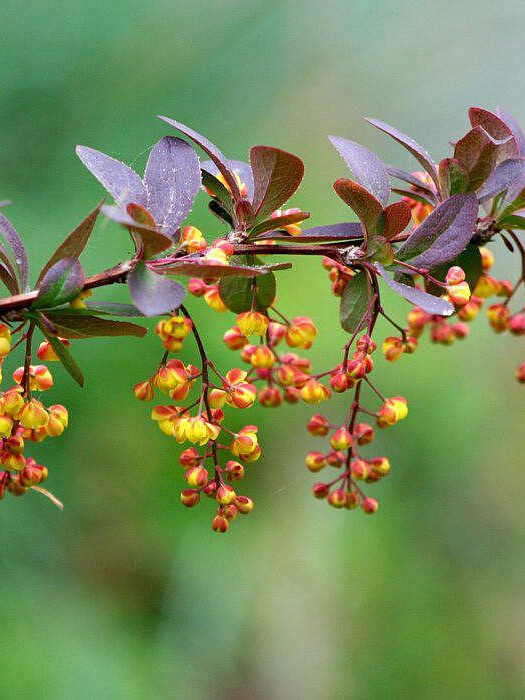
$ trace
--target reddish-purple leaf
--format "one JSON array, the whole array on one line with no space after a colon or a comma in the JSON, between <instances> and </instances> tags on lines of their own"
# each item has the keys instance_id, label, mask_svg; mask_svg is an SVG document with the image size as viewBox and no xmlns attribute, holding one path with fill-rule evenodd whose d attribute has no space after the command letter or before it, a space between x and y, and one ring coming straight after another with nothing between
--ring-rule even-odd
<instances>
[{"instance_id":1,"label":"reddish-purple leaf","mask_svg":"<svg viewBox=\"0 0 525 700\"><path fill-rule=\"evenodd\" d=\"M207 279L237 276L253 277L266 273L265 269L260 267L239 265L232 264L228 265L208 264L200 258L196 258L192 260L183 260L165 264L155 265L155 270L162 274L167 273L175 275L182 275Z\"/></svg>"},{"instance_id":2,"label":"reddish-purple leaf","mask_svg":"<svg viewBox=\"0 0 525 700\"><path fill-rule=\"evenodd\" d=\"M418 161L429 174L437 187L439 187L437 175L436 166L428 152L413 139L397 129L380 120L367 118L366 121L393 138L410 152Z\"/></svg>"},{"instance_id":3,"label":"reddish-purple leaf","mask_svg":"<svg viewBox=\"0 0 525 700\"><path fill-rule=\"evenodd\" d=\"M496 140L505 142L499 150L498 157L498 163L510 158L515 158L518 154L518 148L511 129L499 116L483 108L473 107L469 109L469 119L472 127L481 126L490 136Z\"/></svg>"},{"instance_id":4,"label":"reddish-purple leaf","mask_svg":"<svg viewBox=\"0 0 525 700\"><path fill-rule=\"evenodd\" d=\"M78 314L72 310L60 311L50 311L47 315L49 319L55 327L59 336L70 339L82 339L94 337L109 337L126 336L143 337L148 330L144 327L131 322L123 321L110 320L86 313Z\"/></svg>"},{"instance_id":5,"label":"reddish-purple leaf","mask_svg":"<svg viewBox=\"0 0 525 700\"><path fill-rule=\"evenodd\" d=\"M136 245L136 252L143 258L147 259L171 247L173 243L172 239L156 231L156 223L154 219L148 211L139 205L131 203L127 205L127 212L131 218L139 224L139 226L131 225L131 233Z\"/></svg>"},{"instance_id":6,"label":"reddish-purple leaf","mask_svg":"<svg viewBox=\"0 0 525 700\"><path fill-rule=\"evenodd\" d=\"M380 220L379 227L382 228L381 233L386 239L390 239L403 231L410 223L412 216L411 208L404 201L400 201L392 204L384 209L380 216Z\"/></svg>"},{"instance_id":7,"label":"reddish-purple leaf","mask_svg":"<svg viewBox=\"0 0 525 700\"><path fill-rule=\"evenodd\" d=\"M367 232L371 233L375 232L376 226L383 209L381 203L367 190L359 184L345 178L339 178L334 184L334 189L340 198L351 207L363 224Z\"/></svg>"},{"instance_id":8,"label":"reddish-purple leaf","mask_svg":"<svg viewBox=\"0 0 525 700\"><path fill-rule=\"evenodd\" d=\"M437 202L437 198L433 197L431 198L427 195L422 193L402 188L392 187L392 192L408 198L421 203L430 205L432 207L436 206Z\"/></svg>"},{"instance_id":9,"label":"reddish-purple leaf","mask_svg":"<svg viewBox=\"0 0 525 700\"><path fill-rule=\"evenodd\" d=\"M236 180L229 167L228 161L221 151L209 140L192 129L179 122L163 116L157 117L172 126L195 142L213 161L223 176L229 187L235 201L240 201L242 198Z\"/></svg>"},{"instance_id":10,"label":"reddish-purple leaf","mask_svg":"<svg viewBox=\"0 0 525 700\"><path fill-rule=\"evenodd\" d=\"M502 162L494 169L477 193L479 202L482 203L503 192L517 189L518 195L525 185L525 159L521 158L513 158Z\"/></svg>"},{"instance_id":11,"label":"reddish-purple leaf","mask_svg":"<svg viewBox=\"0 0 525 700\"><path fill-rule=\"evenodd\" d=\"M29 264L26 250L22 240L16 230L7 218L2 214L0 214L0 233L4 238L12 252L18 273L21 291L26 291L28 288Z\"/></svg>"},{"instance_id":12,"label":"reddish-purple leaf","mask_svg":"<svg viewBox=\"0 0 525 700\"><path fill-rule=\"evenodd\" d=\"M254 180L254 186L253 209L256 223L263 221L275 210L280 208L297 190L304 174L304 164L299 157L280 149L268 146L254 146L250 152L250 162Z\"/></svg>"},{"instance_id":13,"label":"reddish-purple leaf","mask_svg":"<svg viewBox=\"0 0 525 700\"><path fill-rule=\"evenodd\" d=\"M42 278L38 286L39 292L38 296L32 306L34 308L41 308L58 306L68 302L75 298L80 292L84 284L85 278L83 269L77 258L64 257L54 264L45 274Z\"/></svg>"},{"instance_id":14,"label":"reddish-purple leaf","mask_svg":"<svg viewBox=\"0 0 525 700\"><path fill-rule=\"evenodd\" d=\"M469 189L473 191L477 190L488 177L494 168L501 159L501 148L505 146L505 142L494 139L481 125L477 125L455 144L454 154L454 158L462 162L468 170L469 176Z\"/></svg>"},{"instance_id":15,"label":"reddish-purple leaf","mask_svg":"<svg viewBox=\"0 0 525 700\"><path fill-rule=\"evenodd\" d=\"M456 257L466 246L474 234L478 211L478 202L475 193L454 195L434 209L431 213L414 231L396 254L396 258L403 261L409 260L412 265L421 268L433 268Z\"/></svg>"},{"instance_id":16,"label":"reddish-purple leaf","mask_svg":"<svg viewBox=\"0 0 525 700\"><path fill-rule=\"evenodd\" d=\"M136 307L146 316L155 316L170 312L179 307L185 297L185 288L179 283L149 270L143 262L139 262L128 275L128 283L132 299Z\"/></svg>"},{"instance_id":17,"label":"reddish-purple leaf","mask_svg":"<svg viewBox=\"0 0 525 700\"><path fill-rule=\"evenodd\" d=\"M61 259L66 257L73 258L78 258L84 249L91 235L101 209L102 203L90 212L68 236L52 255L41 271L36 284L37 287L48 270L57 262Z\"/></svg>"},{"instance_id":18,"label":"reddish-purple leaf","mask_svg":"<svg viewBox=\"0 0 525 700\"><path fill-rule=\"evenodd\" d=\"M134 202L146 207L147 197L145 188L140 178L132 169L122 162L99 151L79 144L76 148L76 153L82 162L99 181L119 205L123 206L130 202Z\"/></svg>"},{"instance_id":19,"label":"reddish-purple leaf","mask_svg":"<svg viewBox=\"0 0 525 700\"><path fill-rule=\"evenodd\" d=\"M292 213L281 216L268 219L255 226L250 232L250 239L268 231L275 231L282 229L286 226L304 221L310 217L310 212L297 211L297 212Z\"/></svg>"},{"instance_id":20,"label":"reddish-purple leaf","mask_svg":"<svg viewBox=\"0 0 525 700\"><path fill-rule=\"evenodd\" d=\"M344 138L333 136L328 136L329 140L339 153L352 172L355 179L358 183L370 192L384 207L387 203L390 192L390 182L387 171L381 160L374 152L363 146L353 141Z\"/></svg>"},{"instance_id":21,"label":"reddish-purple leaf","mask_svg":"<svg viewBox=\"0 0 525 700\"><path fill-rule=\"evenodd\" d=\"M306 229L297 237L283 236L287 242L295 242L299 243L304 242L310 243L343 241L347 240L352 241L362 241L364 236L362 225L356 222L343 222L340 223L318 226Z\"/></svg>"},{"instance_id":22,"label":"reddish-purple leaf","mask_svg":"<svg viewBox=\"0 0 525 700\"><path fill-rule=\"evenodd\" d=\"M498 107L496 111L497 115L506 125L508 127L514 138L519 156L525 157L525 134L514 117L502 108Z\"/></svg>"},{"instance_id":23,"label":"reddish-purple leaf","mask_svg":"<svg viewBox=\"0 0 525 700\"><path fill-rule=\"evenodd\" d=\"M244 185L246 189L246 196L249 201L252 201L254 190L253 176L251 168L249 164L245 162L236 160L228 160L227 162L228 166L233 174L238 176L242 185ZM220 171L212 160L208 160L201 163L201 169L216 177Z\"/></svg>"},{"instance_id":24,"label":"reddish-purple leaf","mask_svg":"<svg viewBox=\"0 0 525 700\"><path fill-rule=\"evenodd\" d=\"M423 309L426 313L443 316L449 316L454 312L454 308L452 304L444 299L429 294L415 287L410 286L394 280L388 275L386 271L379 263L375 263L374 266L388 286L411 303Z\"/></svg>"},{"instance_id":25,"label":"reddish-purple leaf","mask_svg":"<svg viewBox=\"0 0 525 700\"><path fill-rule=\"evenodd\" d=\"M155 231L156 229L143 223L138 222L130 216L126 210L117 206L109 205L103 205L101 208L101 212L107 217L112 220L127 227L134 228L138 230Z\"/></svg>"},{"instance_id":26,"label":"reddish-purple leaf","mask_svg":"<svg viewBox=\"0 0 525 700\"><path fill-rule=\"evenodd\" d=\"M193 148L183 140L175 137L167 136L157 142L150 153L146 167L143 181L147 192L147 208L156 221L162 233L173 238L183 222L190 212L201 184L201 180L199 160Z\"/></svg>"}]
</instances>

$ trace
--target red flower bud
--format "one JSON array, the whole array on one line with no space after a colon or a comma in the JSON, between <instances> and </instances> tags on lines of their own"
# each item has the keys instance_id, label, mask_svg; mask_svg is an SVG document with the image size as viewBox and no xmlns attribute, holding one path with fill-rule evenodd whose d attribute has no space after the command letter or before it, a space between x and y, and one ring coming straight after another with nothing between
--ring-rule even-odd
<instances>
[{"instance_id":1,"label":"red flower bud","mask_svg":"<svg viewBox=\"0 0 525 700\"><path fill-rule=\"evenodd\" d=\"M328 496L329 492L329 487L326 483L318 482L313 487L313 494L315 498L320 499L324 499Z\"/></svg>"},{"instance_id":2,"label":"red flower bud","mask_svg":"<svg viewBox=\"0 0 525 700\"><path fill-rule=\"evenodd\" d=\"M326 466L326 459L325 455L321 452L317 451L311 451L307 453L305 460L307 468L312 472L316 472L320 470Z\"/></svg>"},{"instance_id":3,"label":"red flower bud","mask_svg":"<svg viewBox=\"0 0 525 700\"><path fill-rule=\"evenodd\" d=\"M377 512L379 508L379 503L376 499L367 497L363 499L361 506L364 512L368 514L373 514Z\"/></svg>"},{"instance_id":4,"label":"red flower bud","mask_svg":"<svg viewBox=\"0 0 525 700\"><path fill-rule=\"evenodd\" d=\"M254 504L253 500L246 496L238 496L235 500L235 505L241 514L248 514L254 509Z\"/></svg>"},{"instance_id":5,"label":"red flower bud","mask_svg":"<svg viewBox=\"0 0 525 700\"><path fill-rule=\"evenodd\" d=\"M307 429L310 434L316 436L326 436L329 431L329 423L327 419L321 413L317 413L311 417L307 425Z\"/></svg>"},{"instance_id":6,"label":"red flower bud","mask_svg":"<svg viewBox=\"0 0 525 700\"><path fill-rule=\"evenodd\" d=\"M329 494L328 499L328 503L333 507L339 509L345 507L347 503L347 492L343 488L339 488L334 490Z\"/></svg>"},{"instance_id":7,"label":"red flower bud","mask_svg":"<svg viewBox=\"0 0 525 700\"><path fill-rule=\"evenodd\" d=\"M354 428L353 435L355 439L360 446L368 444L372 442L374 438L374 430L370 424L364 423L358 423Z\"/></svg>"},{"instance_id":8,"label":"red flower bud","mask_svg":"<svg viewBox=\"0 0 525 700\"><path fill-rule=\"evenodd\" d=\"M216 532L223 533L227 531L229 526L229 521L225 516L221 515L216 515L212 522L212 529Z\"/></svg>"}]
</instances>

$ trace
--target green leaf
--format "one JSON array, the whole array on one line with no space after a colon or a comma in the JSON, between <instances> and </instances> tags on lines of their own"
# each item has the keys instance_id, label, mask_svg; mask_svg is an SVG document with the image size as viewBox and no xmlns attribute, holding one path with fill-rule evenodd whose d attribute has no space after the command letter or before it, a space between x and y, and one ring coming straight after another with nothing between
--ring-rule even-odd
<instances>
[{"instance_id":1,"label":"green leaf","mask_svg":"<svg viewBox=\"0 0 525 700\"><path fill-rule=\"evenodd\" d=\"M205 170L201 170L202 179L202 183L205 188L211 192L212 192L216 200L227 213L231 216L233 215L233 207L232 196L229 190L224 185L224 184L213 175Z\"/></svg>"},{"instance_id":2,"label":"green leaf","mask_svg":"<svg viewBox=\"0 0 525 700\"><path fill-rule=\"evenodd\" d=\"M102 201L94 210L90 212L68 236L56 250L44 266L38 278L36 285L38 287L41 281L50 268L63 258L78 258L84 249L91 235L102 205Z\"/></svg>"},{"instance_id":3,"label":"green leaf","mask_svg":"<svg viewBox=\"0 0 525 700\"><path fill-rule=\"evenodd\" d=\"M506 215L496 223L502 228L510 229L514 229L525 230L525 218L521 216L517 215Z\"/></svg>"},{"instance_id":4,"label":"green leaf","mask_svg":"<svg viewBox=\"0 0 525 700\"><path fill-rule=\"evenodd\" d=\"M65 257L56 262L44 275L39 285L39 294L31 308L39 308L54 307L68 302L75 298L82 290L85 279L84 271L77 258Z\"/></svg>"},{"instance_id":5,"label":"green leaf","mask_svg":"<svg viewBox=\"0 0 525 700\"><path fill-rule=\"evenodd\" d=\"M467 169L460 160L452 158L445 158L439 163L438 170L438 174L441 194L445 199L453 195L463 193L467 191L469 186L469 175Z\"/></svg>"},{"instance_id":6,"label":"green leaf","mask_svg":"<svg viewBox=\"0 0 525 700\"><path fill-rule=\"evenodd\" d=\"M258 277L249 278L243 277L236 277L222 278L219 283L219 293L226 306L232 311L236 313L241 313L251 309L253 299L253 308L259 311L265 310L272 304L275 299L276 293L276 280L272 271Z\"/></svg>"},{"instance_id":7,"label":"green leaf","mask_svg":"<svg viewBox=\"0 0 525 700\"><path fill-rule=\"evenodd\" d=\"M42 319L42 315L39 315L37 322L40 329L47 339L55 352L61 363L73 379L83 388L84 380L82 372L80 368L74 359L69 350L58 338L52 335Z\"/></svg>"},{"instance_id":8,"label":"green leaf","mask_svg":"<svg viewBox=\"0 0 525 700\"><path fill-rule=\"evenodd\" d=\"M94 337L105 337L128 336L143 337L147 331L145 327L129 322L111 320L98 317L94 315L74 313L74 310L67 311L57 310L50 310L46 315L52 323L56 330L58 336L71 339L78 339Z\"/></svg>"},{"instance_id":9,"label":"green leaf","mask_svg":"<svg viewBox=\"0 0 525 700\"><path fill-rule=\"evenodd\" d=\"M89 312L101 315L132 317L142 317L144 316L134 305L130 304L110 302L86 302L87 309L82 311L89 314Z\"/></svg>"},{"instance_id":10,"label":"green leaf","mask_svg":"<svg viewBox=\"0 0 525 700\"><path fill-rule=\"evenodd\" d=\"M369 301L369 290L367 276L366 272L358 272L350 279L345 288L341 297L340 308L340 320L342 328L349 333L355 333L361 325L367 309Z\"/></svg>"}]
</instances>

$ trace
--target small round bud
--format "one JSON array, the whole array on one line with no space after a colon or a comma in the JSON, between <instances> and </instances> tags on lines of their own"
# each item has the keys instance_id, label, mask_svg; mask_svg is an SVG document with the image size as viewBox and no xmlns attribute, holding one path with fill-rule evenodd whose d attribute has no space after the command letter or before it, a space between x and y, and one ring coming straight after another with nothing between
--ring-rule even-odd
<instances>
[{"instance_id":1,"label":"small round bud","mask_svg":"<svg viewBox=\"0 0 525 700\"><path fill-rule=\"evenodd\" d=\"M180 495L180 499L182 504L187 507L193 507L198 504L200 500L200 495L198 490L192 489L184 489Z\"/></svg>"},{"instance_id":2,"label":"small round bud","mask_svg":"<svg viewBox=\"0 0 525 700\"><path fill-rule=\"evenodd\" d=\"M200 466L191 467L186 471L185 478L190 487L194 488L198 488L202 487L207 484L208 478L208 471L204 467Z\"/></svg>"},{"instance_id":3,"label":"small round bud","mask_svg":"<svg viewBox=\"0 0 525 700\"><path fill-rule=\"evenodd\" d=\"M329 423L327 419L321 413L317 413L311 417L307 425L307 430L311 435L318 436L326 436L329 431Z\"/></svg>"},{"instance_id":4,"label":"small round bud","mask_svg":"<svg viewBox=\"0 0 525 700\"><path fill-rule=\"evenodd\" d=\"M445 285L456 285L460 283L465 281L465 272L461 267L457 266L453 266L449 268L445 278Z\"/></svg>"},{"instance_id":5,"label":"small round bud","mask_svg":"<svg viewBox=\"0 0 525 700\"><path fill-rule=\"evenodd\" d=\"M347 503L347 492L343 488L339 488L334 490L329 494L328 499L328 503L333 507L339 509L345 507Z\"/></svg>"},{"instance_id":6,"label":"small round bud","mask_svg":"<svg viewBox=\"0 0 525 700\"><path fill-rule=\"evenodd\" d=\"M326 466L326 459L325 455L321 452L317 451L311 451L306 454L305 460L307 468L312 472L316 472L320 470Z\"/></svg>"},{"instance_id":7,"label":"small round bud","mask_svg":"<svg viewBox=\"0 0 525 700\"><path fill-rule=\"evenodd\" d=\"M149 380L140 382L133 387L133 391L136 398L141 401L149 401L153 399L154 395L154 388Z\"/></svg>"},{"instance_id":8,"label":"small round bud","mask_svg":"<svg viewBox=\"0 0 525 700\"><path fill-rule=\"evenodd\" d=\"M374 438L374 430L370 424L364 423L360 423L355 425L353 435L358 445L362 446L368 444L372 442Z\"/></svg>"},{"instance_id":9,"label":"small round bud","mask_svg":"<svg viewBox=\"0 0 525 700\"><path fill-rule=\"evenodd\" d=\"M363 499L361 506L363 511L368 514L373 514L377 512L379 508L379 503L376 499L367 497Z\"/></svg>"},{"instance_id":10,"label":"small round bud","mask_svg":"<svg viewBox=\"0 0 525 700\"><path fill-rule=\"evenodd\" d=\"M212 528L215 532L224 533L228 530L229 522L227 518L223 515L216 515L213 519L212 524Z\"/></svg>"},{"instance_id":11,"label":"small round bud","mask_svg":"<svg viewBox=\"0 0 525 700\"><path fill-rule=\"evenodd\" d=\"M228 505L234 502L237 496L234 490L230 485L226 484L221 484L217 489L216 494L216 498L218 502L222 505Z\"/></svg>"},{"instance_id":12,"label":"small round bud","mask_svg":"<svg viewBox=\"0 0 525 700\"><path fill-rule=\"evenodd\" d=\"M235 500L235 505L241 514L248 514L254 509L254 504L253 500L246 496L238 496Z\"/></svg>"},{"instance_id":13,"label":"small round bud","mask_svg":"<svg viewBox=\"0 0 525 700\"><path fill-rule=\"evenodd\" d=\"M329 492L329 487L326 483L318 482L313 487L313 494L315 498L320 499L324 499L328 496Z\"/></svg>"}]
</instances>

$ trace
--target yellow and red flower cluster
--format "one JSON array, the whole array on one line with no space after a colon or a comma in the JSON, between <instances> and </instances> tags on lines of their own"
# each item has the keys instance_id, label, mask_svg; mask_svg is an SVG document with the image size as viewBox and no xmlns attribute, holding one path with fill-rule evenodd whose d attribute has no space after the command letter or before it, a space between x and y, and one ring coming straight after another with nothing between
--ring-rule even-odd
<instances>
[{"instance_id":1,"label":"yellow and red flower cluster","mask_svg":"<svg viewBox=\"0 0 525 700\"><path fill-rule=\"evenodd\" d=\"M46 408L42 402L32 396L32 392L44 392L53 386L52 374L45 365L29 365L25 368L20 366L13 372L14 386L0 393L0 500L8 492L15 496L22 496L30 489L41 485L48 478L48 469L25 454L26 442L40 443L48 437L59 437L68 425L68 411L63 405L55 404ZM10 330L7 326L0 324L0 352L3 360L11 348ZM37 354L40 359L45 358L48 362L58 359L46 340L39 347Z\"/></svg>"}]
</instances>

